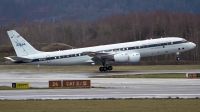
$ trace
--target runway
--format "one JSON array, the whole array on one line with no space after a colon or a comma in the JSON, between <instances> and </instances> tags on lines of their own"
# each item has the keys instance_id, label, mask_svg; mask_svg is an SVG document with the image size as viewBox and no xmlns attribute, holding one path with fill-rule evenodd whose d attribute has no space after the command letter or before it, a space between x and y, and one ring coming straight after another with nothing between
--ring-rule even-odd
<instances>
[{"instance_id":1,"label":"runway","mask_svg":"<svg viewBox=\"0 0 200 112\"><path fill-rule=\"evenodd\" d=\"M149 89L136 88L134 89L59 89L39 90L11 90L1 91L0 99L18 100L21 99L55 99L53 100L60 99L90 99L99 98L103 99L110 98L191 98L200 97L200 95L199 90L195 91L192 90L194 90L193 88L189 88L186 90L185 90L182 88L178 89L174 88L173 91L172 91L168 89L166 90L165 88L156 90L155 88L153 89L149 88Z\"/></svg>"},{"instance_id":2,"label":"runway","mask_svg":"<svg viewBox=\"0 0 200 112\"><path fill-rule=\"evenodd\" d=\"M91 76L98 75L114 75L121 74L119 75L126 74L124 75L131 74L142 74L149 73L147 74L154 73L187 73L185 72L194 73L200 73L200 70L168 70L158 71L153 70L149 71L143 71L113 72L109 73L109 72L105 73L83 72L58 72L54 73L42 72L5 72L0 74L0 86L11 86L11 83L24 81L29 82L31 87L48 87L48 80L54 80L85 79L91 79L92 87L96 88L86 89L50 89L28 90L0 90L0 99L13 99L17 100L22 99L82 99L105 98L170 98L168 97L175 98L193 98L200 97L200 79L176 79L142 78L90 78Z\"/></svg>"}]
</instances>

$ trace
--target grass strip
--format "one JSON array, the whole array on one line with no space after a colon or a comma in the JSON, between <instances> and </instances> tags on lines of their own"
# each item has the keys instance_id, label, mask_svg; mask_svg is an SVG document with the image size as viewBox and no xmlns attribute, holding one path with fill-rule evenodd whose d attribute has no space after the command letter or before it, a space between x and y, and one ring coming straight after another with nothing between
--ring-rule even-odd
<instances>
[{"instance_id":1,"label":"grass strip","mask_svg":"<svg viewBox=\"0 0 200 112\"><path fill-rule=\"evenodd\" d=\"M185 65L152 65L147 65L143 66L139 65L120 65L114 66L113 64L113 71L129 71L146 70L182 70L199 69L200 67L200 65L189 65L191 66ZM93 65L95 66L89 65L84 65L66 66L49 66L41 65L39 69L39 71L43 72L49 72L66 71L94 71L99 72L99 70L98 70L101 65ZM21 72L30 71L34 72L37 71L36 65L25 65L18 64L14 65L0 65L0 72L13 72L11 71L17 72Z\"/></svg>"},{"instance_id":2,"label":"grass strip","mask_svg":"<svg viewBox=\"0 0 200 112\"><path fill-rule=\"evenodd\" d=\"M104 100L94 99L92 100L20 100L16 101L8 100L0 100L0 111L5 112L13 112L11 111L18 112L59 112L110 112L198 112L200 109L200 99L110 99Z\"/></svg>"},{"instance_id":3,"label":"grass strip","mask_svg":"<svg viewBox=\"0 0 200 112\"><path fill-rule=\"evenodd\" d=\"M104 89L109 88L111 87L98 87L94 86L88 87L36 87L22 88L13 88L9 86L0 86L0 90L35 90L48 89L86 89L95 88L99 88Z\"/></svg>"},{"instance_id":4,"label":"grass strip","mask_svg":"<svg viewBox=\"0 0 200 112\"><path fill-rule=\"evenodd\" d=\"M158 74L141 74L127 75L115 75L107 76L109 75L105 76L93 76L90 78L186 78L186 74L184 73L162 73Z\"/></svg>"}]
</instances>

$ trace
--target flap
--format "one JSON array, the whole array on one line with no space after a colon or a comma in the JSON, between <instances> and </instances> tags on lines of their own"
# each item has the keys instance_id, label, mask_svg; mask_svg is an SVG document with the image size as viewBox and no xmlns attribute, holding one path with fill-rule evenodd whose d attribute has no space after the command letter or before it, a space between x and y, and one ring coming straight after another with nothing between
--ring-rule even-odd
<instances>
[{"instance_id":1,"label":"flap","mask_svg":"<svg viewBox=\"0 0 200 112\"><path fill-rule=\"evenodd\" d=\"M89 61L86 62L101 62L101 59L105 59L112 60L113 59L113 55L117 54L114 52L108 52L110 53L106 52L93 52L89 51L88 52L84 52L82 53L88 55L93 58Z\"/></svg>"},{"instance_id":2,"label":"flap","mask_svg":"<svg viewBox=\"0 0 200 112\"><path fill-rule=\"evenodd\" d=\"M87 52L83 52L83 54L90 55L88 56L95 57L96 56L97 57L101 57L106 55L110 55L110 53L98 52L93 52L89 51Z\"/></svg>"}]
</instances>

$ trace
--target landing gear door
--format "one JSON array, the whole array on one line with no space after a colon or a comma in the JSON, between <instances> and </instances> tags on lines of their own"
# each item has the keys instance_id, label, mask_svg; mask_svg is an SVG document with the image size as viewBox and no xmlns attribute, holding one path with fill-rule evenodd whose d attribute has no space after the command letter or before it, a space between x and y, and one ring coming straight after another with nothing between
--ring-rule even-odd
<instances>
[{"instance_id":1,"label":"landing gear door","mask_svg":"<svg viewBox=\"0 0 200 112\"><path fill-rule=\"evenodd\" d=\"M48 55L46 58L47 63L50 63L51 61L51 57Z\"/></svg>"}]
</instances>

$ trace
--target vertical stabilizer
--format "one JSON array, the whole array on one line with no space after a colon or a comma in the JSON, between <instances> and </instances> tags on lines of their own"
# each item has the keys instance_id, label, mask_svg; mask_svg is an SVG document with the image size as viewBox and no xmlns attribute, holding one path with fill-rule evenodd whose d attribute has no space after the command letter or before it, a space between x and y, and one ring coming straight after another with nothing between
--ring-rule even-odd
<instances>
[{"instance_id":1,"label":"vertical stabilizer","mask_svg":"<svg viewBox=\"0 0 200 112\"><path fill-rule=\"evenodd\" d=\"M7 31L9 37L14 48L17 55L18 56L25 56L33 54L36 54L40 52L40 51L37 50L31 45L21 36L14 30L9 30L11 31Z\"/></svg>"}]
</instances>

